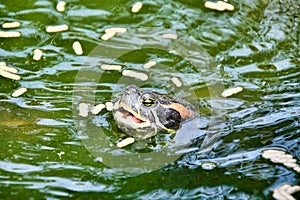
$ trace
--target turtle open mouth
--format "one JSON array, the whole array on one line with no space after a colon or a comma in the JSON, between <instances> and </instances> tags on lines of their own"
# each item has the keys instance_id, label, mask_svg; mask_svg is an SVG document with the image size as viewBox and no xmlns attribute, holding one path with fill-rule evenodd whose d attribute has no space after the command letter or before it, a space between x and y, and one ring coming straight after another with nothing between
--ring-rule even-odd
<instances>
[{"instance_id":1,"label":"turtle open mouth","mask_svg":"<svg viewBox=\"0 0 300 200\"><path fill-rule=\"evenodd\" d=\"M124 109L122 109L123 116L125 119L129 119L136 123L140 123L138 124L145 122L147 122L143 120L134 115L133 113L128 111Z\"/></svg>"},{"instance_id":2,"label":"turtle open mouth","mask_svg":"<svg viewBox=\"0 0 300 200\"><path fill-rule=\"evenodd\" d=\"M130 126L132 129L145 128L151 126L150 120L147 119L142 117L138 116L138 114L133 111L132 112L123 107L121 108L115 112L114 117L119 123L129 128Z\"/></svg>"},{"instance_id":3,"label":"turtle open mouth","mask_svg":"<svg viewBox=\"0 0 300 200\"><path fill-rule=\"evenodd\" d=\"M139 118L135 116L130 112L128 112L126 117L130 119L136 123L140 124L141 123L146 122L144 121Z\"/></svg>"}]
</instances>

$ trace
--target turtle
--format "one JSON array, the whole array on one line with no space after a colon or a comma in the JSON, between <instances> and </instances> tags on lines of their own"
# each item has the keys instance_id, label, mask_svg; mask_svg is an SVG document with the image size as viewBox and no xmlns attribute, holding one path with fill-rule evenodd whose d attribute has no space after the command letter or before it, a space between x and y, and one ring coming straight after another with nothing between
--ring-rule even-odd
<instances>
[{"instance_id":1,"label":"turtle","mask_svg":"<svg viewBox=\"0 0 300 200\"><path fill-rule=\"evenodd\" d=\"M122 94L114 104L113 116L119 128L127 134L137 139L143 140L154 136L159 133L166 132L176 132L176 130L180 129L182 123L195 118L198 116L194 106L185 100L180 100L174 97L154 91L147 91L142 89L136 85L128 85Z\"/></svg>"}]
</instances>

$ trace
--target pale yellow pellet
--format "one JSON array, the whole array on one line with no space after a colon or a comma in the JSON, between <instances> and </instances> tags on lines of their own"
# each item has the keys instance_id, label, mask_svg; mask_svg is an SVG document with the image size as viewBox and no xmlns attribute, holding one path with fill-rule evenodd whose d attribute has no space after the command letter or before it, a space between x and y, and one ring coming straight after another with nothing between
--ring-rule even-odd
<instances>
[{"instance_id":1,"label":"pale yellow pellet","mask_svg":"<svg viewBox=\"0 0 300 200\"><path fill-rule=\"evenodd\" d=\"M288 163L284 163L282 164L289 168L294 168L298 167L298 164L295 162L286 162Z\"/></svg>"},{"instance_id":2,"label":"pale yellow pellet","mask_svg":"<svg viewBox=\"0 0 300 200\"><path fill-rule=\"evenodd\" d=\"M99 104L91 108L91 113L95 115L99 114L102 110L103 109L106 107L104 104Z\"/></svg>"},{"instance_id":3,"label":"pale yellow pellet","mask_svg":"<svg viewBox=\"0 0 300 200\"><path fill-rule=\"evenodd\" d=\"M11 67L7 66L5 62L0 62L0 70L5 71L3 72L14 73L12 74L18 73L18 69Z\"/></svg>"},{"instance_id":4,"label":"pale yellow pellet","mask_svg":"<svg viewBox=\"0 0 300 200\"><path fill-rule=\"evenodd\" d=\"M300 166L298 164L298 166L293 168L296 172L300 173Z\"/></svg>"},{"instance_id":5,"label":"pale yellow pellet","mask_svg":"<svg viewBox=\"0 0 300 200\"><path fill-rule=\"evenodd\" d=\"M23 88L25 87L21 88L20 88L13 92L11 96L15 98L20 96L26 92L27 92L27 88Z\"/></svg>"},{"instance_id":6,"label":"pale yellow pellet","mask_svg":"<svg viewBox=\"0 0 300 200\"><path fill-rule=\"evenodd\" d=\"M202 169L206 170L210 170L214 169L217 165L216 163L212 162L205 162L201 163L201 165Z\"/></svg>"},{"instance_id":7,"label":"pale yellow pellet","mask_svg":"<svg viewBox=\"0 0 300 200\"><path fill-rule=\"evenodd\" d=\"M180 78L174 77L172 77L171 80L176 87L181 87L182 86L182 82L178 79Z\"/></svg>"},{"instance_id":8,"label":"pale yellow pellet","mask_svg":"<svg viewBox=\"0 0 300 200\"><path fill-rule=\"evenodd\" d=\"M230 88L222 92L221 95L224 97L228 97L234 95L232 94L236 94L244 90L243 89L242 87L236 87L234 88Z\"/></svg>"},{"instance_id":9,"label":"pale yellow pellet","mask_svg":"<svg viewBox=\"0 0 300 200\"><path fill-rule=\"evenodd\" d=\"M135 141L136 140L132 137L129 137L117 143L116 145L118 148L122 148L129 145L130 144L134 143Z\"/></svg>"},{"instance_id":10,"label":"pale yellow pellet","mask_svg":"<svg viewBox=\"0 0 300 200\"><path fill-rule=\"evenodd\" d=\"M144 64L143 67L145 69L150 69L150 68L155 66L156 64L157 66L157 62L155 61L149 61L149 62Z\"/></svg>"},{"instance_id":11,"label":"pale yellow pellet","mask_svg":"<svg viewBox=\"0 0 300 200\"><path fill-rule=\"evenodd\" d=\"M269 150L264 150L262 154L262 158L263 157L267 159L275 157L280 158L288 158L292 159L293 157L294 156L285 153L284 151L280 150L271 149Z\"/></svg>"},{"instance_id":12,"label":"pale yellow pellet","mask_svg":"<svg viewBox=\"0 0 300 200\"><path fill-rule=\"evenodd\" d=\"M272 195L274 199L279 200L294 200L293 196L292 198L288 193L285 192L287 191L280 189L282 188L278 188L274 190L273 189L273 193Z\"/></svg>"},{"instance_id":13,"label":"pale yellow pellet","mask_svg":"<svg viewBox=\"0 0 300 200\"><path fill-rule=\"evenodd\" d=\"M133 12L131 13L138 13L141 9L143 5L142 2L136 2L132 7L131 11Z\"/></svg>"},{"instance_id":14,"label":"pale yellow pellet","mask_svg":"<svg viewBox=\"0 0 300 200\"><path fill-rule=\"evenodd\" d=\"M279 154L277 155L276 156L276 157L284 159L291 159L294 157L292 155L288 154L281 155Z\"/></svg>"},{"instance_id":15,"label":"pale yellow pellet","mask_svg":"<svg viewBox=\"0 0 300 200\"><path fill-rule=\"evenodd\" d=\"M122 66L120 65L114 65L106 64L102 64L101 67L101 69L106 70L117 70L115 71L121 70Z\"/></svg>"},{"instance_id":16,"label":"pale yellow pellet","mask_svg":"<svg viewBox=\"0 0 300 200\"><path fill-rule=\"evenodd\" d=\"M79 116L86 117L87 117L89 112L90 106L90 104L84 103L80 103L79 106L78 110L79 108Z\"/></svg>"},{"instance_id":17,"label":"pale yellow pellet","mask_svg":"<svg viewBox=\"0 0 300 200\"><path fill-rule=\"evenodd\" d=\"M300 186L296 185L297 186L293 186L289 187L287 190L286 189L287 193L292 194L300 191Z\"/></svg>"},{"instance_id":18,"label":"pale yellow pellet","mask_svg":"<svg viewBox=\"0 0 300 200\"><path fill-rule=\"evenodd\" d=\"M127 31L127 29L126 28L116 27L112 27L114 28L109 28L105 29L105 33L113 33L111 32L116 33L126 33Z\"/></svg>"},{"instance_id":19,"label":"pale yellow pellet","mask_svg":"<svg viewBox=\"0 0 300 200\"><path fill-rule=\"evenodd\" d=\"M19 22L8 22L3 24L2 23L2 28L17 28L21 26L21 23Z\"/></svg>"},{"instance_id":20,"label":"pale yellow pellet","mask_svg":"<svg viewBox=\"0 0 300 200\"><path fill-rule=\"evenodd\" d=\"M143 73L138 72L130 70L124 70L122 73L123 76L126 76L136 78L141 80L144 81L148 80L148 75Z\"/></svg>"},{"instance_id":21,"label":"pale yellow pellet","mask_svg":"<svg viewBox=\"0 0 300 200\"><path fill-rule=\"evenodd\" d=\"M56 8L58 12L64 12L65 10L66 2L65 1L61 1L57 3Z\"/></svg>"},{"instance_id":22,"label":"pale yellow pellet","mask_svg":"<svg viewBox=\"0 0 300 200\"><path fill-rule=\"evenodd\" d=\"M35 49L33 53L34 53L33 57L34 58L32 59L37 61L41 59L43 54L43 51L39 49Z\"/></svg>"},{"instance_id":23,"label":"pale yellow pellet","mask_svg":"<svg viewBox=\"0 0 300 200\"><path fill-rule=\"evenodd\" d=\"M16 31L11 31L3 32L5 31L0 31L0 38L16 38L21 36L21 33Z\"/></svg>"},{"instance_id":24,"label":"pale yellow pellet","mask_svg":"<svg viewBox=\"0 0 300 200\"><path fill-rule=\"evenodd\" d=\"M116 32L110 32L103 34L101 37L101 39L105 41L110 39L116 35Z\"/></svg>"},{"instance_id":25,"label":"pale yellow pellet","mask_svg":"<svg viewBox=\"0 0 300 200\"><path fill-rule=\"evenodd\" d=\"M0 69L7 72L14 73L18 73L18 69L12 67L1 65L0 64Z\"/></svg>"},{"instance_id":26,"label":"pale yellow pellet","mask_svg":"<svg viewBox=\"0 0 300 200\"><path fill-rule=\"evenodd\" d=\"M206 1L204 5L206 8L219 11L224 11L225 9L225 8L222 4L214 3L216 2Z\"/></svg>"},{"instance_id":27,"label":"pale yellow pellet","mask_svg":"<svg viewBox=\"0 0 300 200\"><path fill-rule=\"evenodd\" d=\"M73 49L76 55L82 55L83 53L82 47L79 41L75 41L72 46Z\"/></svg>"},{"instance_id":28,"label":"pale yellow pellet","mask_svg":"<svg viewBox=\"0 0 300 200\"><path fill-rule=\"evenodd\" d=\"M53 26L49 26L46 28L46 32L51 33L60 32L65 31L69 29L68 25L64 24L62 25Z\"/></svg>"},{"instance_id":29,"label":"pale yellow pellet","mask_svg":"<svg viewBox=\"0 0 300 200\"><path fill-rule=\"evenodd\" d=\"M6 78L8 78L14 80L19 80L22 78L20 76L13 73L11 73L2 69L0 69L0 76L2 76Z\"/></svg>"},{"instance_id":30,"label":"pale yellow pellet","mask_svg":"<svg viewBox=\"0 0 300 200\"><path fill-rule=\"evenodd\" d=\"M111 102L107 102L106 101L105 106L108 111L112 111L114 107L113 103Z\"/></svg>"},{"instance_id":31,"label":"pale yellow pellet","mask_svg":"<svg viewBox=\"0 0 300 200\"><path fill-rule=\"evenodd\" d=\"M166 39L173 39L173 40L177 39L177 35L176 34L168 33L167 34L163 34L162 37Z\"/></svg>"},{"instance_id":32,"label":"pale yellow pellet","mask_svg":"<svg viewBox=\"0 0 300 200\"><path fill-rule=\"evenodd\" d=\"M217 4L221 6L221 7L227 9L225 10L233 11L234 10L234 6L230 4L223 1L218 1Z\"/></svg>"},{"instance_id":33,"label":"pale yellow pellet","mask_svg":"<svg viewBox=\"0 0 300 200\"><path fill-rule=\"evenodd\" d=\"M274 163L283 163L281 164L288 163L296 163L296 159L292 159L287 157L274 157L270 158L270 162L271 161Z\"/></svg>"},{"instance_id":34,"label":"pale yellow pellet","mask_svg":"<svg viewBox=\"0 0 300 200\"><path fill-rule=\"evenodd\" d=\"M268 159L274 163L279 163L284 165L289 168L291 168L297 172L299 173L300 171L300 167L297 163L297 160L293 158L293 156L289 154L286 154L284 151L280 150L271 149L269 150L264 150L262 153L262 157Z\"/></svg>"},{"instance_id":35,"label":"pale yellow pellet","mask_svg":"<svg viewBox=\"0 0 300 200\"><path fill-rule=\"evenodd\" d=\"M276 156L280 156L285 155L285 152L281 150L271 149L266 149L268 150L264 150L262 153L262 157L266 158L266 159Z\"/></svg>"},{"instance_id":36,"label":"pale yellow pellet","mask_svg":"<svg viewBox=\"0 0 300 200\"><path fill-rule=\"evenodd\" d=\"M272 195L274 199L281 200L297 200L291 195L294 193L300 191L300 187L296 185L297 186L292 186L288 184L285 184L273 190L273 194Z\"/></svg>"}]
</instances>

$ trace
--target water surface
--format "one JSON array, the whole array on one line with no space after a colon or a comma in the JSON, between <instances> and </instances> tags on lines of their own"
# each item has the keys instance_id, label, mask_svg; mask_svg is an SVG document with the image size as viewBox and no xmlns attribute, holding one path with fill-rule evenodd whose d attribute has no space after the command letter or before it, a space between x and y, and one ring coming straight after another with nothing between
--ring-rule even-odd
<instances>
[{"instance_id":1,"label":"water surface","mask_svg":"<svg viewBox=\"0 0 300 200\"><path fill-rule=\"evenodd\" d=\"M0 77L0 137L0 196L4 199L18 198L29 199L60 199L65 197L97 199L185 199L272 199L271 190L285 183L299 185L299 174L279 164L274 164L261 157L261 151L268 148L278 148L284 150L300 161L299 124L300 103L299 98L299 1L269 1L265 0L245 1L229 1L236 7L234 12L215 12L204 8L202 1L191 0L187 1L144 1L144 6L138 15L130 12L133 1L67 1L66 11L62 13L55 11L56 1L5 1L0 2L0 22L19 21L23 25L15 30L22 33L22 38L0 39L0 61L4 61L10 66L16 67L22 77L22 81L13 81ZM91 60L90 54L101 42L101 36L106 27L126 27L133 31L141 27L165 29L186 37L204 49L200 54L213 62L209 62L198 57L194 58L196 71L187 70L191 64L169 52L156 50L138 54L130 53L115 61L130 68L137 68L148 59L157 59L169 69L161 72L175 75L189 73L185 81L191 84L197 100L202 121L205 125L213 118L215 123L209 129L204 125L199 129L199 135L218 135L206 153L200 153L203 139L196 140L191 146L199 149L186 153L164 168L136 175L118 171L99 162L86 147L78 133L74 119L74 88L83 88L78 82L78 72L83 69L96 70L86 62ZM118 82L119 74L114 73L102 77L101 82L85 81L84 89L95 88L95 101L100 103L111 99L111 94L119 90L122 85ZM110 113L104 112L92 121L92 125L104 128L108 134L114 124ZM223 89L242 85L244 90L226 100L215 99ZM47 25L66 24L71 28L67 31L55 34L44 31ZM134 45L138 41L125 34L115 38L117 42L127 45ZM209 172L199 167L203 160L213 160L219 165ZM84 56L76 56L72 49L72 43L76 40L80 41L84 51ZM29 91L19 98L11 98L11 92L20 87L27 87ZM45 52L41 61L32 60L33 51L38 47ZM181 49L181 54L189 55L190 44L186 43ZM147 85L166 92L167 86L152 84ZM155 39L158 33L149 31L146 36ZM209 63L206 67L200 64ZM109 58L96 58L104 60Z\"/></svg>"}]
</instances>

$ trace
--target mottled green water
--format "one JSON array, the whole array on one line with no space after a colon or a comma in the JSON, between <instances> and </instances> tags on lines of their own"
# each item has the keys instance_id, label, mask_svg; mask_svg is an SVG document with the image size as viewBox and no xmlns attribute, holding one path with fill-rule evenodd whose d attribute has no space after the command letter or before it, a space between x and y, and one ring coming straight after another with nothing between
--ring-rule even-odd
<instances>
[{"instance_id":1,"label":"mottled green water","mask_svg":"<svg viewBox=\"0 0 300 200\"><path fill-rule=\"evenodd\" d=\"M300 108L299 91L300 61L299 40L299 1L282 1L252 0L229 1L237 8L232 12L215 12L204 8L202 0L175 1L155 0L144 1L143 9L135 15L129 11L134 1L85 1L73 0L67 1L66 11L62 13L55 11L56 1L27 1L5 0L0 2L0 23L11 21L18 21L22 23L21 27L14 30L22 33L20 38L0 39L0 60L18 69L23 80L15 81L0 77L0 199L62 199L68 197L77 199L272 199L271 190L285 183L295 185L300 183L299 174L280 164L274 164L261 157L261 150L269 148L279 148L294 156L300 164L299 125ZM99 83L95 74L104 72L91 63L92 56L102 61L112 59L113 50L97 52L93 51L102 42L100 38L106 27L127 27L130 31L115 38L116 49L133 49L139 45L155 40L155 48L159 44L164 45L164 40L158 38L157 28L167 32L176 32L182 38L189 38L186 42L181 42L176 52L184 57L173 54L165 49L156 49L131 52L113 61L129 68L138 69L146 60L155 59L166 67L149 73L164 75L178 75L185 83L189 83L196 97L196 102L199 106L201 125L198 136L190 146L191 150L163 168L135 175L119 171L98 161L79 133L94 127L102 129L108 137L115 138L116 127L110 113L104 111L98 116L76 120L76 102L91 95L97 104L111 99L111 94L121 90L126 81L121 82L119 72L110 72L102 76ZM161 84L165 77L156 75L153 81L144 87L186 97L190 96L188 90L172 90L169 83ZM244 90L226 100L216 99L224 88L242 86ZM66 24L70 27L68 31L57 33L46 33L45 28L49 25L58 25ZM201 154L202 136L218 136L209 147L207 152ZM210 159L218 163L218 167L210 171L206 171L199 166L203 159ZM77 39L83 46L84 56L76 56L72 49L72 44ZM28 92L18 98L12 98L11 93L19 87L28 87ZM32 60L33 52L37 47L44 51L42 60L36 61ZM82 80L78 73L84 69L89 70L91 75ZM143 27L146 32L141 31L138 38L136 30ZM104 150L101 145L94 148L97 152Z\"/></svg>"}]
</instances>

